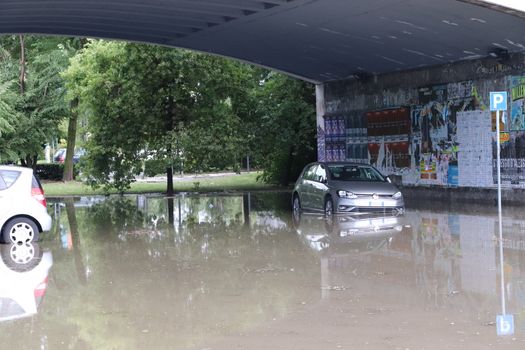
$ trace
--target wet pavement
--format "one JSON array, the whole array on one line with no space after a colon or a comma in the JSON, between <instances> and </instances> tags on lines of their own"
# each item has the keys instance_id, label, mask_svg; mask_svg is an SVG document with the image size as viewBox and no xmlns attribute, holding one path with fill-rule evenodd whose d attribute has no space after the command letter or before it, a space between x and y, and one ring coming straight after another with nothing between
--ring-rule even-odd
<instances>
[{"instance_id":1,"label":"wet pavement","mask_svg":"<svg viewBox=\"0 0 525 350\"><path fill-rule=\"evenodd\" d=\"M292 217L289 194L275 192L238 195L195 196L183 195L168 199L156 196L90 197L49 200L48 207L54 218L53 230L43 236L39 245L0 247L0 349L381 349L525 349L525 222L521 208L506 209L504 213L504 267L500 267L496 207L410 203L404 216L383 215L335 218L331 220L312 214ZM514 335L497 336L496 316L501 314L501 270L503 270L506 312L514 315Z\"/></svg>"}]
</instances>

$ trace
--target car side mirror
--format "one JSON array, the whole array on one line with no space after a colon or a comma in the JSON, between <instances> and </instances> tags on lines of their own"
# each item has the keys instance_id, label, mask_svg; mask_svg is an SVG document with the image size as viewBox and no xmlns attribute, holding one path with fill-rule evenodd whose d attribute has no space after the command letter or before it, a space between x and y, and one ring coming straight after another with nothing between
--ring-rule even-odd
<instances>
[{"instance_id":1,"label":"car side mirror","mask_svg":"<svg viewBox=\"0 0 525 350\"><path fill-rule=\"evenodd\" d=\"M387 175L386 179L388 183L392 183L392 181L390 177L388 176Z\"/></svg>"}]
</instances>

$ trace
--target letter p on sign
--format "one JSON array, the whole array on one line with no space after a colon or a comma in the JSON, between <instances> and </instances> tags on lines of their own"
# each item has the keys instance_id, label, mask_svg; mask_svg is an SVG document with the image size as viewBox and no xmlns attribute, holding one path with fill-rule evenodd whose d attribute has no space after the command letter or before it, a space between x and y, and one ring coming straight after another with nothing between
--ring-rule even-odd
<instances>
[{"instance_id":1,"label":"letter p on sign","mask_svg":"<svg viewBox=\"0 0 525 350\"><path fill-rule=\"evenodd\" d=\"M507 93L508 92L505 91L501 92L490 92L490 110L493 111L506 111L507 109Z\"/></svg>"}]
</instances>

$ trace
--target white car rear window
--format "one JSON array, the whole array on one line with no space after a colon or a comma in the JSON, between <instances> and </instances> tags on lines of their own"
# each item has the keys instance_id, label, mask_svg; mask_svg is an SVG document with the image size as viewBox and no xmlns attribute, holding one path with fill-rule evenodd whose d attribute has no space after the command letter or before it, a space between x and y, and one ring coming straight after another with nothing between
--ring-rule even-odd
<instances>
[{"instance_id":1,"label":"white car rear window","mask_svg":"<svg viewBox=\"0 0 525 350\"><path fill-rule=\"evenodd\" d=\"M20 171L6 170L0 170L0 190L8 188L17 180L20 175Z\"/></svg>"}]
</instances>

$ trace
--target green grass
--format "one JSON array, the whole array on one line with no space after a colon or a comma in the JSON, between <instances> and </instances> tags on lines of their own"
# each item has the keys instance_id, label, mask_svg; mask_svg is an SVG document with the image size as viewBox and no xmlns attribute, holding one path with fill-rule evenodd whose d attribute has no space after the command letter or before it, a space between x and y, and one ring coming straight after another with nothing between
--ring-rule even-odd
<instances>
[{"instance_id":1,"label":"green grass","mask_svg":"<svg viewBox=\"0 0 525 350\"><path fill-rule=\"evenodd\" d=\"M248 191L276 189L276 186L270 185L257 181L258 173L245 173L233 175L212 178L188 179L181 181L174 180L174 188L176 192L210 192L233 191ZM99 195L104 193L101 189L95 190L79 182L46 182L42 184L47 197L53 197L79 195ZM132 184L130 189L124 193L166 193L166 182L161 182L151 183L137 182Z\"/></svg>"}]
</instances>

